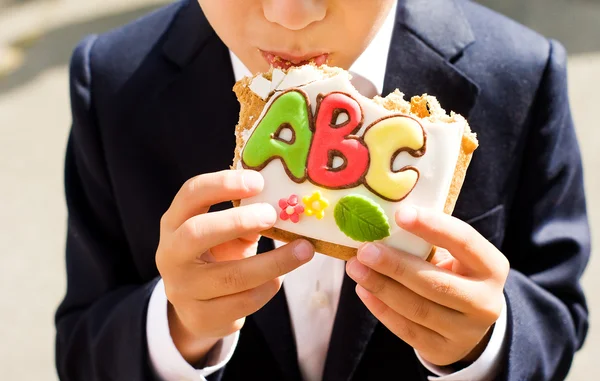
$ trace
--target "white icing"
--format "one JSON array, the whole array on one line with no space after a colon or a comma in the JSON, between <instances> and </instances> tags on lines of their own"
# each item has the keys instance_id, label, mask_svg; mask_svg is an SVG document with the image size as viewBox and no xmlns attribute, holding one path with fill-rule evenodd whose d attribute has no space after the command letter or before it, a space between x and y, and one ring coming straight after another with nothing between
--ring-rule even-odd
<instances>
[{"instance_id":1,"label":"white icing","mask_svg":"<svg viewBox=\"0 0 600 381\"><path fill-rule=\"evenodd\" d=\"M261 75L257 75L252 81L250 85L250 89L256 94L265 100L268 98L271 91L271 81L265 78Z\"/></svg>"},{"instance_id":2,"label":"white icing","mask_svg":"<svg viewBox=\"0 0 600 381\"><path fill-rule=\"evenodd\" d=\"M289 128L284 128L282 129L281 129L278 135L278 138L287 142L291 142L293 137L293 131Z\"/></svg>"},{"instance_id":3,"label":"white icing","mask_svg":"<svg viewBox=\"0 0 600 381\"><path fill-rule=\"evenodd\" d=\"M241 133L241 137L245 143L248 139L249 139L252 133L252 130L242 130Z\"/></svg>"},{"instance_id":4,"label":"white icing","mask_svg":"<svg viewBox=\"0 0 600 381\"><path fill-rule=\"evenodd\" d=\"M344 159L342 157L338 156L334 156L333 159L332 163L332 167L333 169L341 167L344 163Z\"/></svg>"},{"instance_id":5,"label":"white icing","mask_svg":"<svg viewBox=\"0 0 600 381\"><path fill-rule=\"evenodd\" d=\"M339 125L347 121L348 121L349 118L347 113L343 112L337 116L335 123L337 125Z\"/></svg>"},{"instance_id":6,"label":"white icing","mask_svg":"<svg viewBox=\"0 0 600 381\"><path fill-rule=\"evenodd\" d=\"M271 87L271 91L275 91L277 88L281 83L286 75L282 70L277 68L273 70L272 75Z\"/></svg>"},{"instance_id":7,"label":"white icing","mask_svg":"<svg viewBox=\"0 0 600 381\"><path fill-rule=\"evenodd\" d=\"M353 240L340 231L335 222L333 211L339 199L350 194L358 194L369 198L381 205L390 222L390 236L380 241L397 249L425 258L431 250L431 245L419 238L399 228L395 223L395 212L401 204L409 204L439 210L443 210L454 172L459 152L465 121L458 117L455 123L433 123L426 120L420 120L427 135L426 153L422 157L416 158L405 152L398 154L392 168L396 170L408 165L416 166L420 173L420 177L414 189L403 201L394 203L383 200L362 185L349 189L332 190L320 188L308 181L298 184L291 180L286 173L280 159L272 160L261 172L265 180L265 187L261 194L241 201L242 205L260 202L270 203L279 212L278 200L294 194L300 197L311 194L319 189L322 195L329 203L322 220L302 214L298 223L288 221L278 220L274 226L300 235L351 247L358 247L361 243ZM343 73L299 87L308 94L313 113L315 112L317 95L337 91L347 92L361 104L364 115L363 124L357 135L362 136L367 126L385 116L398 113L391 112L358 93L351 84L347 74ZM241 133L245 142L264 114L275 97L272 97L248 134ZM333 158L334 169L340 162L341 158ZM240 161L237 168L243 168Z\"/></svg>"},{"instance_id":8,"label":"white icing","mask_svg":"<svg viewBox=\"0 0 600 381\"><path fill-rule=\"evenodd\" d=\"M292 88L303 86L320 79L322 75L320 71L315 67L311 65L304 65L306 66L295 67L290 69L287 74L276 88L276 90L280 91Z\"/></svg>"}]
</instances>

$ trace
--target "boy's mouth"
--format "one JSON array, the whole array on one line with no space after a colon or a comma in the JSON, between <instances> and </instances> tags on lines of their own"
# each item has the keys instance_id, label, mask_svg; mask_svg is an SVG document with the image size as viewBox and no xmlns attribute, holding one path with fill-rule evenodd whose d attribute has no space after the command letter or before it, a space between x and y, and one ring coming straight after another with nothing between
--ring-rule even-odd
<instances>
[{"instance_id":1,"label":"boy's mouth","mask_svg":"<svg viewBox=\"0 0 600 381\"><path fill-rule=\"evenodd\" d=\"M268 52L260 50L260 51L264 58L269 64L275 68L286 69L295 66L301 66L306 64L313 63L318 66L320 66L327 63L329 55L328 53L323 53L311 54L299 57L300 56L294 56L283 53L273 52Z\"/></svg>"}]
</instances>

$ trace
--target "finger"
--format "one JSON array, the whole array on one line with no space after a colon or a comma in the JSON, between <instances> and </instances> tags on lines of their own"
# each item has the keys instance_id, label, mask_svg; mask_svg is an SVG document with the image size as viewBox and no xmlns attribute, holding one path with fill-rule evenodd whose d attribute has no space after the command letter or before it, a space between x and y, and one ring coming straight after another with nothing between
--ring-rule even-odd
<instances>
[{"instance_id":1,"label":"finger","mask_svg":"<svg viewBox=\"0 0 600 381\"><path fill-rule=\"evenodd\" d=\"M223 171L200 175L190 179L182 186L174 198L169 208L161 220L161 225L165 228L172 230L176 229L187 220L193 216L207 212L211 205L221 202L246 198L256 195L262 191L264 185L264 181L262 175L256 171L244 170L227 170Z\"/></svg>"},{"instance_id":2,"label":"finger","mask_svg":"<svg viewBox=\"0 0 600 381\"><path fill-rule=\"evenodd\" d=\"M398 337L415 349L419 351L429 351L433 348L444 348L448 342L444 337L437 333L412 321L405 317L397 313L371 293L360 285L356 285L356 292L361 300L377 319Z\"/></svg>"},{"instance_id":3,"label":"finger","mask_svg":"<svg viewBox=\"0 0 600 381\"><path fill-rule=\"evenodd\" d=\"M428 209L409 206L402 206L395 215L397 225L403 229L418 236L433 245L447 249L452 255L462 263L475 271L488 274L495 272L505 259L501 253L472 227L463 221L441 212L436 212Z\"/></svg>"},{"instance_id":4,"label":"finger","mask_svg":"<svg viewBox=\"0 0 600 381\"><path fill-rule=\"evenodd\" d=\"M235 322L257 311L265 305L280 289L282 281L279 277L257 287L238 293L224 296L204 301L197 301L194 308L190 311L193 315L190 320L196 322L196 329L209 335L213 335L217 337L222 337L234 332L223 332L225 331L236 330ZM224 324L224 322L231 322L232 324Z\"/></svg>"},{"instance_id":5,"label":"finger","mask_svg":"<svg viewBox=\"0 0 600 381\"><path fill-rule=\"evenodd\" d=\"M433 256L429 261L431 263L437 266L438 265L442 263L446 263L448 261L454 260L454 259L451 255L446 249L442 248L436 248L435 252Z\"/></svg>"},{"instance_id":6,"label":"finger","mask_svg":"<svg viewBox=\"0 0 600 381\"><path fill-rule=\"evenodd\" d=\"M415 256L392 249L384 245L370 243L359 247L357 258L362 264L400 283L423 297L448 308L462 312L467 312L471 310L476 302L471 292L476 286L469 279L438 267Z\"/></svg>"},{"instance_id":7,"label":"finger","mask_svg":"<svg viewBox=\"0 0 600 381\"><path fill-rule=\"evenodd\" d=\"M240 240L245 242L255 244L253 243L258 243L259 240L261 236L259 233L251 233L251 234L237 238Z\"/></svg>"},{"instance_id":8,"label":"finger","mask_svg":"<svg viewBox=\"0 0 600 381\"><path fill-rule=\"evenodd\" d=\"M447 338L453 338L458 332L457 328L467 325L466 315L426 299L394 280L375 271L360 263L355 257L347 262L348 275L364 288L397 313L416 323L432 330Z\"/></svg>"},{"instance_id":9,"label":"finger","mask_svg":"<svg viewBox=\"0 0 600 381\"><path fill-rule=\"evenodd\" d=\"M437 267L442 268L457 274L468 276L469 270L464 268L446 249L442 248L437 248L433 257L429 262Z\"/></svg>"},{"instance_id":10,"label":"finger","mask_svg":"<svg viewBox=\"0 0 600 381\"><path fill-rule=\"evenodd\" d=\"M214 260L206 261L209 262L220 262L241 259L256 255L257 251L260 234L252 234L237 238L212 247L202 255L201 260L209 252Z\"/></svg>"},{"instance_id":11,"label":"finger","mask_svg":"<svg viewBox=\"0 0 600 381\"><path fill-rule=\"evenodd\" d=\"M243 259L257 254L258 242L251 242L247 241L242 238L232 240L228 241L213 247L207 251L213 254L215 260L211 262L219 262Z\"/></svg>"},{"instance_id":12,"label":"finger","mask_svg":"<svg viewBox=\"0 0 600 381\"><path fill-rule=\"evenodd\" d=\"M252 234L256 234L273 226L277 219L277 213L271 205L264 203L257 203L226 210L194 216L189 219L174 232L172 237L173 245L171 252L176 254L178 262L188 262L209 249L222 243Z\"/></svg>"},{"instance_id":13,"label":"finger","mask_svg":"<svg viewBox=\"0 0 600 381\"><path fill-rule=\"evenodd\" d=\"M286 274L312 259L314 252L314 248L308 241L299 240L272 251L240 260L216 263L197 267L195 271L191 271L186 275L190 277L188 284L192 287L189 291L200 300L206 300L237 293L254 288L276 278Z\"/></svg>"}]
</instances>

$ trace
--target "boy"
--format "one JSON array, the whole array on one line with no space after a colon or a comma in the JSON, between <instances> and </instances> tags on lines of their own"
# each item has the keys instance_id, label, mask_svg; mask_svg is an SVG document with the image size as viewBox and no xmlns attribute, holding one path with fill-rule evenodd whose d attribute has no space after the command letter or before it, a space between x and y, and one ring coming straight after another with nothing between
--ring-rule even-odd
<instances>
[{"instance_id":1,"label":"boy","mask_svg":"<svg viewBox=\"0 0 600 381\"><path fill-rule=\"evenodd\" d=\"M565 74L565 52L560 46L476 4L460 0L226 0L191 0L176 3L118 30L84 40L75 51L71 66L73 126L67 151L66 186L70 220L67 247L68 292L57 313L57 368L63 380L221 379L304 380L470 379L551 380L564 378L587 330L587 308L579 283L590 249L580 158L569 111ZM356 70L362 92L388 92L397 87L409 95L427 93L437 96L444 107L467 116L481 144L472 161L454 216L406 207L398 212L395 223L441 248L431 264L379 245L367 244L347 263L314 255L311 245L302 240L278 247L257 234L275 223L275 211L265 204L229 209L226 201L250 196L262 191L262 176L252 171L228 171L235 144L233 133L239 109L230 87L246 71L264 71L273 63L297 64L310 59Z\"/></svg>"}]
</instances>

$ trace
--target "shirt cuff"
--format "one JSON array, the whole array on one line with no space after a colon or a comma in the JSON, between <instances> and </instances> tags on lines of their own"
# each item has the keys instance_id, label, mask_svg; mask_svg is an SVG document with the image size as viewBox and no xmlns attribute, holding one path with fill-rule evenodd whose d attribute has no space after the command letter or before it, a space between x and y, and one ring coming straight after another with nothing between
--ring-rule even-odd
<instances>
[{"instance_id":1,"label":"shirt cuff","mask_svg":"<svg viewBox=\"0 0 600 381\"><path fill-rule=\"evenodd\" d=\"M455 372L448 367L439 367L423 359L415 349L415 352L419 360L425 368L436 376L428 376L428 381L482 381L493 380L498 374L502 359L506 348L507 314L507 309L506 300L503 298L503 308L501 314L496 322L490 339L484 351L477 360L467 367Z\"/></svg>"},{"instance_id":2,"label":"shirt cuff","mask_svg":"<svg viewBox=\"0 0 600 381\"><path fill-rule=\"evenodd\" d=\"M156 285L150 298L147 315L146 328L146 334L150 361L156 376L165 381L178 381L182 380L191 381L206 381L206 377L212 374L225 366L231 358L237 345L239 337L239 332L229 335L218 342L209 353L203 369L196 369L187 362L178 351L171 337L168 321L167 308L168 303L162 278Z\"/></svg>"}]
</instances>

